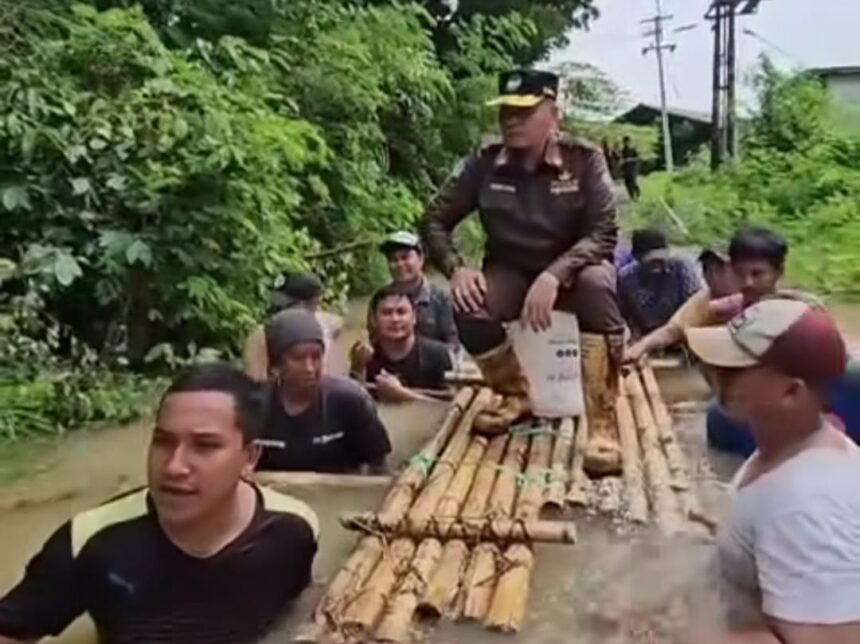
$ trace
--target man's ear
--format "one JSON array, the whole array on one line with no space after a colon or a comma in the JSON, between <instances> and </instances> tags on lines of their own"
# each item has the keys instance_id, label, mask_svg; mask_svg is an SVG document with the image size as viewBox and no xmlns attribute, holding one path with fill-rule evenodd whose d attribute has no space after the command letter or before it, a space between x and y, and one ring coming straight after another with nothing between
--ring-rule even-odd
<instances>
[{"instance_id":1,"label":"man's ear","mask_svg":"<svg viewBox=\"0 0 860 644\"><path fill-rule=\"evenodd\" d=\"M246 462L242 469L241 476L242 480L250 481L254 481L254 473L262 453L262 447L257 441L251 441L244 448L246 452Z\"/></svg>"}]
</instances>

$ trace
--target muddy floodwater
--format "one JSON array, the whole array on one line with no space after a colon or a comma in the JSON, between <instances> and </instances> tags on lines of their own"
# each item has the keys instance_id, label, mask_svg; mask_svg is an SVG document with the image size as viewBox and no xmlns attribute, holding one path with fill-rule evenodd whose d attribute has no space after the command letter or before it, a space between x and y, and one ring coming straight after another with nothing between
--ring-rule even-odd
<instances>
[{"instance_id":1,"label":"muddy floodwater","mask_svg":"<svg viewBox=\"0 0 860 644\"><path fill-rule=\"evenodd\" d=\"M670 541L645 533L621 534L598 519L579 520L580 542L575 546L538 546L525 627L514 641L532 644L576 641L580 644L625 643L641 644L671 641L660 633L676 632L687 623L714 620L718 609L709 567L713 545L706 538L687 538ZM0 488L0 594L19 579L24 566L52 531L71 516L125 490L143 484L143 462L152 421L146 419L129 427L73 432L33 464L30 475ZM355 490L298 488L290 492L308 502L321 518L321 546L315 566L316 587L306 594L283 625L266 642L288 642L299 618L308 614L319 587L338 569L354 545L355 535L342 530L336 518L342 513L376 508L385 491L378 488ZM695 411L676 417L677 427L706 507L717 517L726 506L725 482L738 465L738 460L709 454L705 447L703 416ZM444 403L419 403L383 407L380 412L395 445L394 463L403 462L434 431L445 412ZM667 402L706 400L707 386L694 372L664 372L659 376ZM444 624L427 635L429 642L489 644L512 640L510 636L489 633L478 626ZM347 348L358 333L355 328L363 316L363 306L352 306L348 329L336 348L336 365L343 370ZM52 643L87 644L95 642L92 627L82 618ZM839 315L848 331L860 332L860 306L840 306Z\"/></svg>"}]
</instances>

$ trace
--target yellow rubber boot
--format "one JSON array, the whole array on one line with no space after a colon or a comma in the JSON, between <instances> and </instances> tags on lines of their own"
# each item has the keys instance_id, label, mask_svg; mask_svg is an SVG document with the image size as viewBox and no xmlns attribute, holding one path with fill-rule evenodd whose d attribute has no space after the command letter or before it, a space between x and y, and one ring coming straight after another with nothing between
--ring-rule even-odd
<instances>
[{"instance_id":1,"label":"yellow rubber boot","mask_svg":"<svg viewBox=\"0 0 860 644\"><path fill-rule=\"evenodd\" d=\"M584 468L590 476L603 476L621 473L622 461L615 411L616 400L618 389L618 360L613 360L612 351L616 344L623 349L623 336L617 337L604 335L581 333L583 382L588 423L588 441L584 459Z\"/></svg>"},{"instance_id":2,"label":"yellow rubber boot","mask_svg":"<svg viewBox=\"0 0 860 644\"><path fill-rule=\"evenodd\" d=\"M488 386L499 395L493 405L487 408L476 417L473 427L478 433L492 435L506 432L510 426L531 412L528 383L512 345L508 340L503 344L482 355L473 357L479 367Z\"/></svg>"}]
</instances>

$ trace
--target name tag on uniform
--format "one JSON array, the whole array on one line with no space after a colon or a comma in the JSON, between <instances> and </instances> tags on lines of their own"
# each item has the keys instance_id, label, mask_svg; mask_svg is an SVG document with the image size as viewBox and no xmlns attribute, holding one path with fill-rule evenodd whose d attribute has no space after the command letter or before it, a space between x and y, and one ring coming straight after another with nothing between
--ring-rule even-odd
<instances>
[{"instance_id":1,"label":"name tag on uniform","mask_svg":"<svg viewBox=\"0 0 860 644\"><path fill-rule=\"evenodd\" d=\"M489 183L489 189L494 191L510 193L517 193L516 186L502 183L494 182Z\"/></svg>"},{"instance_id":2,"label":"name tag on uniform","mask_svg":"<svg viewBox=\"0 0 860 644\"><path fill-rule=\"evenodd\" d=\"M554 195L578 192L579 190L579 181L575 178L566 178L562 177L558 180L552 181L550 185L550 193Z\"/></svg>"},{"instance_id":3,"label":"name tag on uniform","mask_svg":"<svg viewBox=\"0 0 860 644\"><path fill-rule=\"evenodd\" d=\"M314 445L324 445L341 439L345 436L344 432L338 432L338 433L322 435L317 437L314 437L312 441Z\"/></svg>"}]
</instances>

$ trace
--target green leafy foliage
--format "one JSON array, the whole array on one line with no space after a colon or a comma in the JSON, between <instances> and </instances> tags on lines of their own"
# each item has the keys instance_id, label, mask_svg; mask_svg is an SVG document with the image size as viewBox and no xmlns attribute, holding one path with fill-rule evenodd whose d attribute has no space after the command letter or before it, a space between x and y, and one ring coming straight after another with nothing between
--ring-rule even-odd
<instances>
[{"instance_id":1,"label":"green leafy foliage","mask_svg":"<svg viewBox=\"0 0 860 644\"><path fill-rule=\"evenodd\" d=\"M537 60L573 26L584 25L596 15L592 0L419 1L363 0L92 0L78 4L54 0L0 1L0 249L0 405L0 435L21 435L94 420L127 418L149 388L138 373L163 372L218 355L234 355L250 326L261 318L274 276L285 270L314 269L325 277L329 303L343 303L347 294L371 290L385 277L385 265L375 246L383 232L413 226L430 196L459 160L495 125L494 112L484 107L501 70ZM477 247L480 233L470 230L467 242Z\"/></svg>"},{"instance_id":2,"label":"green leafy foliage","mask_svg":"<svg viewBox=\"0 0 860 644\"><path fill-rule=\"evenodd\" d=\"M798 284L826 292L853 293L860 291L860 219L860 139L855 128L846 128L843 121L834 120L831 99L818 81L802 75L783 75L764 61L757 82L760 94L760 110L754 116L742 146L744 153L742 160L711 173L702 157L688 169L671 178L662 173L648 177L644 185L644 198L634 207L635 222L666 222L666 206L671 207L690 229L690 241L701 242L727 238L738 226L754 223L770 226L786 235L791 244L788 266L789 279Z\"/></svg>"}]
</instances>

